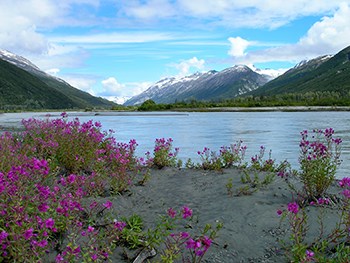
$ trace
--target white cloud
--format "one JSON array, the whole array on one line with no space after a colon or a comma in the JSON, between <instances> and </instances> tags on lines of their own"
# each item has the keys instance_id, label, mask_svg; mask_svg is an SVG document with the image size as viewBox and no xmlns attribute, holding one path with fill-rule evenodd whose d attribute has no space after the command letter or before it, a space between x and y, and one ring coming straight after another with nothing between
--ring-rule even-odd
<instances>
[{"instance_id":1,"label":"white cloud","mask_svg":"<svg viewBox=\"0 0 350 263\"><path fill-rule=\"evenodd\" d=\"M120 104L124 103L125 101L133 96L137 95L144 91L151 86L152 82L131 82L121 83L114 77L110 77L106 79L101 81L102 87L102 89L94 93L97 95L116 102Z\"/></svg>"},{"instance_id":2,"label":"white cloud","mask_svg":"<svg viewBox=\"0 0 350 263\"><path fill-rule=\"evenodd\" d=\"M53 76L57 76L57 75L60 71L60 69L56 68L52 68L44 71L47 72L45 73L52 75Z\"/></svg>"},{"instance_id":3,"label":"white cloud","mask_svg":"<svg viewBox=\"0 0 350 263\"><path fill-rule=\"evenodd\" d=\"M133 1L129 1L124 5L123 10L127 15L141 19L152 20L158 18L165 18L173 16L176 14L175 6L170 3L166 0L149 0L149 1L141 3L140 3Z\"/></svg>"},{"instance_id":4,"label":"white cloud","mask_svg":"<svg viewBox=\"0 0 350 263\"><path fill-rule=\"evenodd\" d=\"M215 26L217 25L229 27L240 27L275 28L287 24L293 20L303 16L313 15L328 14L336 9L345 0L301 0L285 1L267 0L263 1L259 0L206 0L205 3L201 0L179 0L175 1L157 0L140 1L134 0L122 5L123 12L128 17L146 21L149 20L172 19L179 22L179 18L186 17L185 22L187 26L189 21L197 26L210 25Z\"/></svg>"},{"instance_id":5,"label":"white cloud","mask_svg":"<svg viewBox=\"0 0 350 263\"><path fill-rule=\"evenodd\" d=\"M62 76L58 76L63 79L67 82L72 86L81 90L89 93L94 96L96 96L98 95L94 89L93 90L93 86L96 84L96 80L94 77L83 75L66 75Z\"/></svg>"},{"instance_id":6,"label":"white cloud","mask_svg":"<svg viewBox=\"0 0 350 263\"><path fill-rule=\"evenodd\" d=\"M231 47L229 51L228 52L229 55L236 57L240 57L245 55L246 54L245 51L250 44L250 42L240 37L234 37L236 38L231 37L228 39L231 44Z\"/></svg>"},{"instance_id":7,"label":"white cloud","mask_svg":"<svg viewBox=\"0 0 350 263\"><path fill-rule=\"evenodd\" d=\"M182 77L187 75L190 74L192 69L197 70L202 70L204 69L205 61L204 59L198 59L197 57L193 57L193 58L186 60L184 60L177 64L173 64L170 66L172 66L179 70L178 77Z\"/></svg>"},{"instance_id":8,"label":"white cloud","mask_svg":"<svg viewBox=\"0 0 350 263\"><path fill-rule=\"evenodd\" d=\"M119 84L123 86L123 87L118 94L114 95L113 96L111 92L111 95L107 96L101 96L104 97L104 98L117 103L122 104L132 97L141 93L150 87L153 83L149 82L133 82L129 83Z\"/></svg>"},{"instance_id":9,"label":"white cloud","mask_svg":"<svg viewBox=\"0 0 350 263\"><path fill-rule=\"evenodd\" d=\"M58 36L50 38L51 42L68 43L66 44L93 43L101 43L105 44L116 43L139 43L159 41L167 40L176 39L175 35L167 33L147 31L133 31L127 32L122 33L118 32L105 33L101 34L77 35L63 36Z\"/></svg>"},{"instance_id":10,"label":"white cloud","mask_svg":"<svg viewBox=\"0 0 350 263\"><path fill-rule=\"evenodd\" d=\"M240 63L247 64L252 64L260 62L285 61L296 63L302 60L314 58L321 55L333 54L350 45L350 5L345 3L340 5L340 6L332 16L326 16L312 26L308 31L297 43L274 47L248 52L242 56L233 56L233 63L236 64ZM258 44L253 42L253 45Z\"/></svg>"},{"instance_id":11,"label":"white cloud","mask_svg":"<svg viewBox=\"0 0 350 263\"><path fill-rule=\"evenodd\" d=\"M122 93L122 91L125 87L126 86L118 82L116 78L112 77L109 77L101 82L103 91L99 93L99 95L104 96L120 96Z\"/></svg>"},{"instance_id":12,"label":"white cloud","mask_svg":"<svg viewBox=\"0 0 350 263\"><path fill-rule=\"evenodd\" d=\"M332 17L325 17L320 21L314 24L308 31L306 36L300 39L297 46L309 53L319 52L326 49L329 52L336 52L350 44L350 5L343 3L337 11Z\"/></svg>"}]
</instances>

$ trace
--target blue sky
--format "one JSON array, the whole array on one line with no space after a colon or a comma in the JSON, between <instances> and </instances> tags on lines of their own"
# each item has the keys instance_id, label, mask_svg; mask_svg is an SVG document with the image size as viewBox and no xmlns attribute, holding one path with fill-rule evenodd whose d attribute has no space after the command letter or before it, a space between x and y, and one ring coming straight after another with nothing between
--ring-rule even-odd
<instances>
[{"instance_id":1,"label":"blue sky","mask_svg":"<svg viewBox=\"0 0 350 263\"><path fill-rule=\"evenodd\" d=\"M238 64L254 65L262 69L269 68L281 73L302 60L328 54L333 54L350 45L350 1L324 0L295 0L289 1L273 0L101 0L0 0L0 49L5 49L28 58L39 67L49 73L65 80L74 86L97 96L101 96L121 103L126 99L143 91L153 83L165 77L179 77L199 71L220 70Z\"/></svg>"}]
</instances>

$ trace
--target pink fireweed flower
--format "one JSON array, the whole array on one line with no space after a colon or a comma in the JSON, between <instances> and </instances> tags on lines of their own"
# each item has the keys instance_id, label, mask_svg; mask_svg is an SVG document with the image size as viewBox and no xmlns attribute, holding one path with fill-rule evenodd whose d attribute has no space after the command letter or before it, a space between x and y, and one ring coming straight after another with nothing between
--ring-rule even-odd
<instances>
[{"instance_id":1,"label":"pink fireweed flower","mask_svg":"<svg viewBox=\"0 0 350 263\"><path fill-rule=\"evenodd\" d=\"M317 201L318 204L321 205L325 204L329 204L329 199L327 198L319 198Z\"/></svg>"},{"instance_id":2,"label":"pink fireweed flower","mask_svg":"<svg viewBox=\"0 0 350 263\"><path fill-rule=\"evenodd\" d=\"M191 238L189 238L186 242L186 248L189 249L196 249L197 247L197 242Z\"/></svg>"},{"instance_id":3,"label":"pink fireweed flower","mask_svg":"<svg viewBox=\"0 0 350 263\"><path fill-rule=\"evenodd\" d=\"M39 205L38 208L39 212L43 212L42 213L46 212L49 208L50 207L46 204L48 203L43 203Z\"/></svg>"},{"instance_id":4,"label":"pink fireweed flower","mask_svg":"<svg viewBox=\"0 0 350 263\"><path fill-rule=\"evenodd\" d=\"M188 208L190 207L184 206L181 211L182 213L183 218L185 219L192 216L192 209Z\"/></svg>"},{"instance_id":5,"label":"pink fireweed flower","mask_svg":"<svg viewBox=\"0 0 350 263\"><path fill-rule=\"evenodd\" d=\"M37 243L37 246L42 247L42 248L47 246L48 245L48 241L44 239L45 240L41 240L41 241Z\"/></svg>"},{"instance_id":6,"label":"pink fireweed flower","mask_svg":"<svg viewBox=\"0 0 350 263\"><path fill-rule=\"evenodd\" d=\"M1 241L7 238L8 237L8 233L7 232L3 230L0 234L0 241Z\"/></svg>"},{"instance_id":7,"label":"pink fireweed flower","mask_svg":"<svg viewBox=\"0 0 350 263\"><path fill-rule=\"evenodd\" d=\"M29 228L31 229L26 230L24 234L23 233L23 237L27 240L29 240L32 236L33 238L33 232L34 232L33 228Z\"/></svg>"},{"instance_id":8,"label":"pink fireweed flower","mask_svg":"<svg viewBox=\"0 0 350 263\"><path fill-rule=\"evenodd\" d=\"M167 211L167 214L170 216L168 217L175 218L176 214L176 212L173 208L169 208Z\"/></svg>"},{"instance_id":9,"label":"pink fireweed flower","mask_svg":"<svg viewBox=\"0 0 350 263\"><path fill-rule=\"evenodd\" d=\"M295 202L291 203L289 203L288 206L288 211L290 211L292 213L297 214L299 210L299 207L297 203Z\"/></svg>"},{"instance_id":10,"label":"pink fireweed flower","mask_svg":"<svg viewBox=\"0 0 350 263\"><path fill-rule=\"evenodd\" d=\"M77 176L75 174L71 174L67 177L67 181L71 184L73 184L76 180Z\"/></svg>"},{"instance_id":11,"label":"pink fireweed flower","mask_svg":"<svg viewBox=\"0 0 350 263\"><path fill-rule=\"evenodd\" d=\"M125 229L126 224L125 222L119 221L115 221L114 224L114 228L115 228L119 231L123 231L124 227Z\"/></svg>"},{"instance_id":12,"label":"pink fireweed flower","mask_svg":"<svg viewBox=\"0 0 350 263\"><path fill-rule=\"evenodd\" d=\"M277 211L277 215L280 216L283 214L283 211L279 209Z\"/></svg>"},{"instance_id":13,"label":"pink fireweed flower","mask_svg":"<svg viewBox=\"0 0 350 263\"><path fill-rule=\"evenodd\" d=\"M181 238L184 239L188 239L190 236L191 235L187 232L181 232L180 235Z\"/></svg>"},{"instance_id":14,"label":"pink fireweed flower","mask_svg":"<svg viewBox=\"0 0 350 263\"><path fill-rule=\"evenodd\" d=\"M94 231L96 229L94 227L90 226L88 226L88 232L90 233Z\"/></svg>"},{"instance_id":15,"label":"pink fireweed flower","mask_svg":"<svg viewBox=\"0 0 350 263\"><path fill-rule=\"evenodd\" d=\"M112 207L113 203L112 202L108 200L109 201L105 201L107 202L102 205L107 209L110 209Z\"/></svg>"},{"instance_id":16,"label":"pink fireweed flower","mask_svg":"<svg viewBox=\"0 0 350 263\"><path fill-rule=\"evenodd\" d=\"M63 262L64 260L63 256L60 254L58 254L55 259L56 262Z\"/></svg>"},{"instance_id":17,"label":"pink fireweed flower","mask_svg":"<svg viewBox=\"0 0 350 263\"><path fill-rule=\"evenodd\" d=\"M201 241L205 248L205 250L208 250L210 248L212 241L209 237L205 236L204 236Z\"/></svg>"},{"instance_id":18,"label":"pink fireweed flower","mask_svg":"<svg viewBox=\"0 0 350 263\"><path fill-rule=\"evenodd\" d=\"M309 261L313 261L314 259L314 252L309 250L306 250L306 260Z\"/></svg>"},{"instance_id":19,"label":"pink fireweed flower","mask_svg":"<svg viewBox=\"0 0 350 263\"><path fill-rule=\"evenodd\" d=\"M350 177L344 177L343 179L339 181L339 186L343 188L344 187L350 187Z\"/></svg>"},{"instance_id":20,"label":"pink fireweed flower","mask_svg":"<svg viewBox=\"0 0 350 263\"><path fill-rule=\"evenodd\" d=\"M46 228L51 229L54 227L55 221L51 218L47 219L45 222Z\"/></svg>"},{"instance_id":21,"label":"pink fireweed flower","mask_svg":"<svg viewBox=\"0 0 350 263\"><path fill-rule=\"evenodd\" d=\"M345 189L342 193L343 194L345 198L350 199L350 190L349 189Z\"/></svg>"}]
</instances>

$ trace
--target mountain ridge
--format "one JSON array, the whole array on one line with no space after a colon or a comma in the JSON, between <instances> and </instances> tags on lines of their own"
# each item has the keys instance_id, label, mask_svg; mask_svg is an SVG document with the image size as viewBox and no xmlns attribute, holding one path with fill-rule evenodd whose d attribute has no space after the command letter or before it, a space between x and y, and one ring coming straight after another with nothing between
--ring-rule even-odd
<instances>
[{"instance_id":1,"label":"mountain ridge","mask_svg":"<svg viewBox=\"0 0 350 263\"><path fill-rule=\"evenodd\" d=\"M249 95L258 96L268 96L286 93L302 93L319 91L340 92L350 92L350 45L334 55L326 55L317 57L306 62L302 61L279 77L267 83L258 90L249 93Z\"/></svg>"},{"instance_id":2,"label":"mountain ridge","mask_svg":"<svg viewBox=\"0 0 350 263\"><path fill-rule=\"evenodd\" d=\"M2 97L0 100L0 109L40 109L44 108L51 109L69 109L100 108L110 108L116 105L116 104L105 99L92 96L88 93L75 88L63 80L59 78L50 75L42 71L28 59L5 50L0 50L0 93ZM38 92L43 94L36 94Z\"/></svg>"},{"instance_id":3,"label":"mountain ridge","mask_svg":"<svg viewBox=\"0 0 350 263\"><path fill-rule=\"evenodd\" d=\"M267 82L271 78L270 76L262 75L254 71L246 65L235 65L235 66L219 71L211 70L207 72L201 73L198 72L191 75L180 78L173 77L162 79L149 87L147 90L140 94L133 97L124 103L124 105L138 105L149 99L153 100L157 103L173 103L180 100L187 101L194 99L197 100L219 100L228 97L235 97L255 89Z\"/></svg>"}]
</instances>

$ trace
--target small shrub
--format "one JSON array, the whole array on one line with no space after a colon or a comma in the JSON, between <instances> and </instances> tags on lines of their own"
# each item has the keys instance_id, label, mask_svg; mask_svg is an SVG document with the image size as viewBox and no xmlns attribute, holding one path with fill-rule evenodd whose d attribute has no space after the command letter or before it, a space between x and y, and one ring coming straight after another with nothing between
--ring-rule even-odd
<instances>
[{"instance_id":1,"label":"small shrub","mask_svg":"<svg viewBox=\"0 0 350 263\"><path fill-rule=\"evenodd\" d=\"M176 167L177 165L177 157L179 150L179 148L172 149L173 140L171 138L165 139L166 138L155 139L155 145L153 153L153 158L150 158L150 153L146 153L148 159L148 163L149 163L160 169L164 167Z\"/></svg>"},{"instance_id":2,"label":"small shrub","mask_svg":"<svg viewBox=\"0 0 350 263\"><path fill-rule=\"evenodd\" d=\"M239 142L228 147L223 145L220 149L219 154L217 152L213 151L206 147L201 151L197 152L200 157L200 163L197 163L196 167L206 170L215 170L220 171L224 168L234 167L241 167L245 154L246 150L246 146L242 146L242 141Z\"/></svg>"},{"instance_id":3,"label":"small shrub","mask_svg":"<svg viewBox=\"0 0 350 263\"><path fill-rule=\"evenodd\" d=\"M297 177L302 183L304 187L304 190L308 198L320 198L334 181L337 167L340 165L341 143L342 142L340 138L333 138L334 130L331 128L323 130L314 130L311 139L307 130L301 132L300 151L299 164L300 162L300 173L298 173Z\"/></svg>"},{"instance_id":4,"label":"small shrub","mask_svg":"<svg viewBox=\"0 0 350 263\"><path fill-rule=\"evenodd\" d=\"M272 152L270 149L268 159L264 160L265 150L266 152L266 147L264 146L260 146L260 149L259 154L252 157L251 158L251 168L252 168L259 171L274 172L275 170L275 159L274 161L271 157Z\"/></svg>"}]
</instances>

